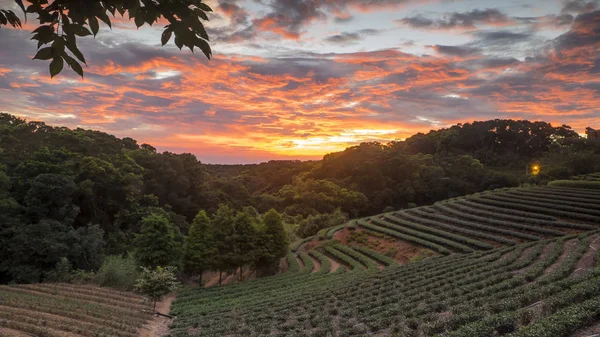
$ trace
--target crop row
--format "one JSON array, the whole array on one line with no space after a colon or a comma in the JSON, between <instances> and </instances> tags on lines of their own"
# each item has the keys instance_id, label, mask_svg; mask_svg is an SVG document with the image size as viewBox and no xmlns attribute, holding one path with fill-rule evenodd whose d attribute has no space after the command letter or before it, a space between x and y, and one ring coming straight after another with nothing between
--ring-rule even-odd
<instances>
[{"instance_id":1,"label":"crop row","mask_svg":"<svg viewBox=\"0 0 600 337\"><path fill-rule=\"evenodd\" d=\"M326 256L315 250L310 250L309 254L319 261L320 267L319 271L314 274L326 274L330 272L331 270L331 261Z\"/></svg>"},{"instance_id":2,"label":"crop row","mask_svg":"<svg viewBox=\"0 0 600 337\"><path fill-rule=\"evenodd\" d=\"M398 212L393 215L387 214L384 215L385 219L389 220L394 223L411 228L412 229L448 239L457 242L474 247L485 250L493 249L494 247L491 245L481 241L472 239L461 235L457 235L446 231L419 224L421 219L416 217L411 216L408 212ZM404 217L409 220L403 220L400 216ZM454 229L450 231L456 231L460 232L462 231ZM450 229L447 227L443 229Z\"/></svg>"},{"instance_id":3,"label":"crop row","mask_svg":"<svg viewBox=\"0 0 600 337\"><path fill-rule=\"evenodd\" d=\"M358 261L368 269L366 270L378 270L378 264L372 259L366 255L348 246L343 245L339 244L332 246L336 249Z\"/></svg>"},{"instance_id":4,"label":"crop row","mask_svg":"<svg viewBox=\"0 0 600 337\"><path fill-rule=\"evenodd\" d=\"M544 219L539 219L535 217L527 217L522 215L527 214L536 215L532 213L506 208L501 208L477 203L467 200L459 200L461 201L436 203L433 207L436 208L450 209L464 213L479 215L480 216L506 220L518 223L525 223L546 226L550 225L555 227L570 228L586 230L591 230L596 229L596 227L589 225L577 223L569 223L558 221L552 217L552 220Z\"/></svg>"},{"instance_id":5,"label":"crop row","mask_svg":"<svg viewBox=\"0 0 600 337\"><path fill-rule=\"evenodd\" d=\"M446 248L432 242L418 238L413 236L400 233L396 231L369 223L362 219L358 221L359 225L367 229L382 233L393 237L399 239L423 246L445 255L451 254L451 251Z\"/></svg>"},{"instance_id":6,"label":"crop row","mask_svg":"<svg viewBox=\"0 0 600 337\"><path fill-rule=\"evenodd\" d=\"M338 260L348 267L353 270L362 270L363 266L360 262L351 256L340 250L332 246L324 246L323 248L326 253L330 255L335 259Z\"/></svg>"},{"instance_id":7,"label":"crop row","mask_svg":"<svg viewBox=\"0 0 600 337\"><path fill-rule=\"evenodd\" d=\"M470 228L486 232L510 236L526 240L530 240L535 241L540 239L539 237L532 235L512 230L505 229L492 226L484 225L476 222L463 220L453 217L451 217L436 213L431 213L420 210L414 210L413 213L425 218L435 219L437 221L449 223Z\"/></svg>"},{"instance_id":8,"label":"crop row","mask_svg":"<svg viewBox=\"0 0 600 337\"><path fill-rule=\"evenodd\" d=\"M381 263L386 266L390 266L397 265L397 263L395 260L377 252L362 246L352 246L352 248L373 259Z\"/></svg>"},{"instance_id":9,"label":"crop row","mask_svg":"<svg viewBox=\"0 0 600 337\"><path fill-rule=\"evenodd\" d=\"M434 235L431 235L417 230L413 230L408 228L397 225L377 217L371 217L370 219L374 224L388 228L401 233L409 235L447 247L454 249L460 252L467 253L473 252L473 249L457 242Z\"/></svg>"},{"instance_id":10,"label":"crop row","mask_svg":"<svg viewBox=\"0 0 600 337\"><path fill-rule=\"evenodd\" d=\"M482 196L484 195L477 195L468 199L480 204L491 205L500 207L504 207L508 209L515 209L528 211L543 214L549 214L562 217L575 219L592 222L600 223L600 217L571 211L565 211L554 207L544 203L536 203L533 205L530 203L525 203L511 198L501 197L494 197L490 195Z\"/></svg>"},{"instance_id":11,"label":"crop row","mask_svg":"<svg viewBox=\"0 0 600 337\"><path fill-rule=\"evenodd\" d=\"M509 221L498 220L493 217L486 217L474 215L467 213L459 211L446 207L444 209L444 205L438 205L438 208L442 208L446 212L460 218L468 219L468 221L474 221L500 227L521 230L531 232L538 234L553 236L562 236L566 234L560 231L541 227L532 226L516 223Z\"/></svg>"}]
</instances>

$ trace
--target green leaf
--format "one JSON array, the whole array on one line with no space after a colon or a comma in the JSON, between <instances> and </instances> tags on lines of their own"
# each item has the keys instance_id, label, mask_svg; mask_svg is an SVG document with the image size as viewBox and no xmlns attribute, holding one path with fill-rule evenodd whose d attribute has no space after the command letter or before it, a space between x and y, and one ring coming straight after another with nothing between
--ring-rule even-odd
<instances>
[{"instance_id":1,"label":"green leaf","mask_svg":"<svg viewBox=\"0 0 600 337\"><path fill-rule=\"evenodd\" d=\"M48 60L52 58L53 56L52 49L51 47L47 47L39 50L38 51L36 55L35 55L33 59L46 60Z\"/></svg>"},{"instance_id":2,"label":"green leaf","mask_svg":"<svg viewBox=\"0 0 600 337\"><path fill-rule=\"evenodd\" d=\"M58 56L53 59L49 66L49 69L51 77L52 78L61 72L64 66L64 62L61 56Z\"/></svg>"},{"instance_id":3,"label":"green leaf","mask_svg":"<svg viewBox=\"0 0 600 337\"><path fill-rule=\"evenodd\" d=\"M162 33L161 40L162 46L166 45L171 38L173 31L169 28L168 28Z\"/></svg>"},{"instance_id":4,"label":"green leaf","mask_svg":"<svg viewBox=\"0 0 600 337\"><path fill-rule=\"evenodd\" d=\"M99 30L99 24L97 19L95 19L97 18L93 16L88 19L88 23L91 29L94 36L96 36Z\"/></svg>"}]
</instances>

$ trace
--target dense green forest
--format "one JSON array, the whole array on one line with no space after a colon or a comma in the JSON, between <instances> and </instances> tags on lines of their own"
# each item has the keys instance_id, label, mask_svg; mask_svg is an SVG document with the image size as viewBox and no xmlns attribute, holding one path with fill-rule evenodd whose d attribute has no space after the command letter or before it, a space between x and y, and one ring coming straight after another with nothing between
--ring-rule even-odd
<instances>
[{"instance_id":1,"label":"dense green forest","mask_svg":"<svg viewBox=\"0 0 600 337\"><path fill-rule=\"evenodd\" d=\"M108 256L134 254L143 265L176 265L191 273L247 267L271 273L278 258L285 255L285 244L295 238L313 235L320 229L341 224L349 218L372 215L383 211L433 203L447 198L500 187L516 186L525 183L536 184L600 170L600 144L585 140L567 126L554 127L544 122L497 120L458 125L386 144L364 143L341 152L329 154L319 161L275 161L254 165L209 165L201 163L191 154L159 153L152 145L138 143L129 137L121 139L99 131L53 127L40 122L27 121L8 114L0 114L0 282L42 282L63 258L67 258L73 269L97 270ZM539 163L543 170L535 177L525 175L525 168L532 163Z\"/></svg>"}]
</instances>

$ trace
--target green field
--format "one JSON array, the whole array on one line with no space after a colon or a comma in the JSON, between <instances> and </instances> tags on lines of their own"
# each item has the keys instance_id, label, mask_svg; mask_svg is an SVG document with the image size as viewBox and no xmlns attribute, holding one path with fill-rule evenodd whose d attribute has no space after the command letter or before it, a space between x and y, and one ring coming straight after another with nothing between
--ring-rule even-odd
<instances>
[{"instance_id":1,"label":"green field","mask_svg":"<svg viewBox=\"0 0 600 337\"><path fill-rule=\"evenodd\" d=\"M418 262L402 265L374 250L358 246L350 247L327 239L336 235L322 231L321 243L308 252L299 243L288 257L289 273L228 286L186 290L180 294L172 307L171 314L177 316L171 327L171 336L459 336L521 336L542 337L573 336L581 328L599 323L600 315L600 264L597 257L600 246L600 190L550 187L503 189L449 200L428 206L381 214L356 221L356 230L382 233L403 243L434 251L437 255ZM333 272L335 263L340 266Z\"/></svg>"}]
</instances>

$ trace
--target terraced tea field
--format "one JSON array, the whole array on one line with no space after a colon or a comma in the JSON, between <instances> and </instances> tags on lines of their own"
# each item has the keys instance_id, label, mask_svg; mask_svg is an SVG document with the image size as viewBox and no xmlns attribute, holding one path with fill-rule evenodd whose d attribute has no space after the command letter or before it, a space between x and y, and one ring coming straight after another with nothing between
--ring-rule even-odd
<instances>
[{"instance_id":1,"label":"terraced tea field","mask_svg":"<svg viewBox=\"0 0 600 337\"><path fill-rule=\"evenodd\" d=\"M171 336L454 336L522 336L533 337L586 336L583 328L600 322L600 264L597 257L600 246L600 191L557 187L505 189L453 199L428 206L387 213L358 220L352 225L359 230L395 238L399 244L416 246L433 251L438 255L418 262L402 265L377 251L359 245L347 246L327 239L336 237L337 228L321 233L321 244L301 242L288 257L289 272L277 276L221 287L188 290L180 294L172 307L171 314L177 316L171 327Z\"/></svg>"},{"instance_id":2,"label":"terraced tea field","mask_svg":"<svg viewBox=\"0 0 600 337\"><path fill-rule=\"evenodd\" d=\"M151 307L142 303L142 297L129 293L91 286L83 285L59 284L38 284L34 285L0 286L0 336L10 336L71 337L78 336L101 337L133 337L138 336L140 328L151 318Z\"/></svg>"}]
</instances>

